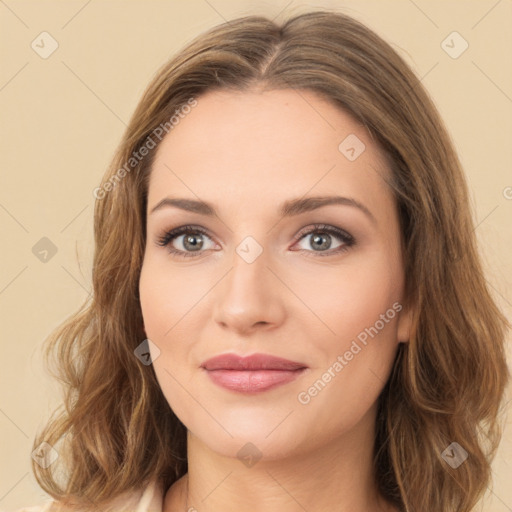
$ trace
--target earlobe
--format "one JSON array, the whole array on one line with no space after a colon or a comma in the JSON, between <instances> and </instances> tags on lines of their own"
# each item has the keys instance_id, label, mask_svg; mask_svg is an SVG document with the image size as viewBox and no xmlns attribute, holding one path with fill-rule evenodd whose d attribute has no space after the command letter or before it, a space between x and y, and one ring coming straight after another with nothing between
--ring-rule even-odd
<instances>
[{"instance_id":1,"label":"earlobe","mask_svg":"<svg viewBox=\"0 0 512 512\"><path fill-rule=\"evenodd\" d=\"M409 342L411 334L412 325L414 308L411 306L404 306L399 315L397 329L397 341L401 343L405 343Z\"/></svg>"}]
</instances>

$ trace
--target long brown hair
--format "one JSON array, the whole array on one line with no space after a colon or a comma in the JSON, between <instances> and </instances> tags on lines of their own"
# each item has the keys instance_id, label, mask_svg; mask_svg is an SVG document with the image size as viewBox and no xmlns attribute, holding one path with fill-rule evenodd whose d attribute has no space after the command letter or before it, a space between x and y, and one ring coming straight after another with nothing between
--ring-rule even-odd
<instances>
[{"instance_id":1,"label":"long brown hair","mask_svg":"<svg viewBox=\"0 0 512 512\"><path fill-rule=\"evenodd\" d=\"M158 146L160 132L170 133L182 110L210 90L290 89L314 91L363 123L388 160L392 175L390 182L399 210L406 284L406 302L415 308L410 342L400 344L393 371L380 396L375 445L375 478L381 494L403 511L471 511L490 481L490 465L501 435L499 410L508 376L503 344L510 325L490 295L478 254L465 179L450 137L431 99L417 77L391 46L361 23L344 14L323 10L296 16L279 25L261 16L249 16L229 21L202 34L159 70L140 100L108 170L95 194L93 296L45 341L46 364L55 355L56 372L65 389L64 407L35 438L34 449L44 441L57 448L61 457L47 468L31 462L38 483L55 499L86 506L92 502L97 506L130 490L142 488L155 478L166 488L187 472L186 428L173 413L160 390L152 365L143 365L133 352L145 338L137 290L144 251L148 180L156 148L141 153L142 146ZM451 468L442 453L456 441L469 456L458 468ZM139 160L134 154L148 153Z\"/></svg>"}]
</instances>

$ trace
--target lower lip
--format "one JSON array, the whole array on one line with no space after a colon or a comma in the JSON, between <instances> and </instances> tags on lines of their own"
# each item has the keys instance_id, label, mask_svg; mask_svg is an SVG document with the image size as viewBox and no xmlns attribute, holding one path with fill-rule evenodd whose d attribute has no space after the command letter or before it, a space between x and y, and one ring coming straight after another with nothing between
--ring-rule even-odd
<instances>
[{"instance_id":1,"label":"lower lip","mask_svg":"<svg viewBox=\"0 0 512 512\"><path fill-rule=\"evenodd\" d=\"M290 382L294 380L304 373L306 368L295 370L206 370L209 376L215 384L233 391L251 393L265 391Z\"/></svg>"}]
</instances>

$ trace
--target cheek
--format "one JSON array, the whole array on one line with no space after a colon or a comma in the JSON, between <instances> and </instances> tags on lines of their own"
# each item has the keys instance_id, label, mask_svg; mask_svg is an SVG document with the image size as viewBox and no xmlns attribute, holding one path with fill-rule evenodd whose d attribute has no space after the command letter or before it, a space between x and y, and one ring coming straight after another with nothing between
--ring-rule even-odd
<instances>
[{"instance_id":1,"label":"cheek","mask_svg":"<svg viewBox=\"0 0 512 512\"><path fill-rule=\"evenodd\" d=\"M314 283L309 283L308 305L329 329L324 336L316 338L316 349L322 352L320 364L314 370L302 389L304 393L299 401L320 416L328 423L354 420L374 403L388 378L398 345L397 336L397 325L401 309L401 270L394 259L384 257L381 252L379 256L341 267L335 271L331 268L325 270L325 276L316 272Z\"/></svg>"},{"instance_id":2,"label":"cheek","mask_svg":"<svg viewBox=\"0 0 512 512\"><path fill-rule=\"evenodd\" d=\"M192 387L190 367L195 364L191 359L191 348L194 342L197 326L190 321L194 316L198 304L208 288L200 279L190 279L190 274L183 271L174 271L167 266L163 267L155 258L149 257L143 263L139 284L139 295L146 336L151 340L150 349L154 370L163 393L172 409L178 414L187 409L186 405L190 398L185 390Z\"/></svg>"},{"instance_id":3,"label":"cheek","mask_svg":"<svg viewBox=\"0 0 512 512\"><path fill-rule=\"evenodd\" d=\"M160 262L158 258L150 256L145 261L142 268L139 285L140 303L146 331L149 337L153 336L155 340L159 339L163 341L170 340L185 328L189 315L200 302L210 285L190 269L174 269L167 264ZM190 332L183 332L184 336L190 337Z\"/></svg>"},{"instance_id":4,"label":"cheek","mask_svg":"<svg viewBox=\"0 0 512 512\"><path fill-rule=\"evenodd\" d=\"M373 328L378 329L380 337L387 337L390 332L389 327L396 323L396 311L392 305L400 299L399 290L393 282L391 277L388 273L372 272L359 273L355 272L345 282L344 286L333 294L332 299L337 308L337 315L333 315L334 330L341 336L342 340L357 338L364 343L365 335L370 330L377 336Z\"/></svg>"},{"instance_id":5,"label":"cheek","mask_svg":"<svg viewBox=\"0 0 512 512\"><path fill-rule=\"evenodd\" d=\"M311 325L319 325L324 347L326 338L331 340L328 344L330 351L338 351L361 333L372 326L391 308L382 335L387 335L391 330L389 326L395 326L397 319L396 311L392 307L394 303L401 300L402 286L401 268L395 258L380 251L375 251L360 257L355 255L336 266L318 266L313 273L304 268L292 274L288 281L297 296L302 298L311 313L305 316ZM382 327L380 321L377 328Z\"/></svg>"}]
</instances>

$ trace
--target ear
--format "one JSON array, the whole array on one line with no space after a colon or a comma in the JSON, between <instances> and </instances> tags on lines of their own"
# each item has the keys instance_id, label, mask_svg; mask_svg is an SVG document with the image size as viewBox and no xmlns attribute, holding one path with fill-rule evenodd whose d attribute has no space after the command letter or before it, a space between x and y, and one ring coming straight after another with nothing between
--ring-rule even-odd
<instances>
[{"instance_id":1,"label":"ear","mask_svg":"<svg viewBox=\"0 0 512 512\"><path fill-rule=\"evenodd\" d=\"M414 305L408 304L404 304L399 314L397 326L397 342L407 343L410 339L412 327L413 318L415 311Z\"/></svg>"}]
</instances>

